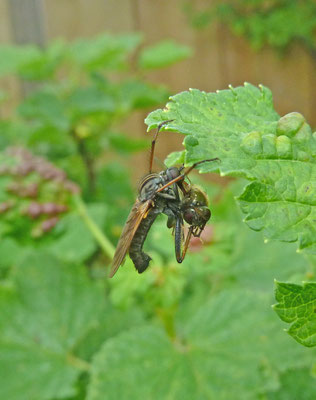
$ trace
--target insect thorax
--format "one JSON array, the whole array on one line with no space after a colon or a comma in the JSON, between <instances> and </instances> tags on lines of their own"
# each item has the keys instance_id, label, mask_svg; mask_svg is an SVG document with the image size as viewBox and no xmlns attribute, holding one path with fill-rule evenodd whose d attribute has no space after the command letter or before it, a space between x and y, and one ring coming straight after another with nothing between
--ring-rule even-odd
<instances>
[{"instance_id":1,"label":"insect thorax","mask_svg":"<svg viewBox=\"0 0 316 400\"><path fill-rule=\"evenodd\" d=\"M140 184L139 189L139 200L143 202L154 198L156 194L158 189L177 177L180 173L179 169L175 167L171 167L166 170L159 173L152 173L144 177ZM173 190L172 186L166 188L163 192L172 192Z\"/></svg>"},{"instance_id":2,"label":"insect thorax","mask_svg":"<svg viewBox=\"0 0 316 400\"><path fill-rule=\"evenodd\" d=\"M144 202L145 201L152 199L155 195L159 187L162 183L162 179L160 175L156 173L152 173L144 177L139 186L139 197L138 195L139 200Z\"/></svg>"}]
</instances>

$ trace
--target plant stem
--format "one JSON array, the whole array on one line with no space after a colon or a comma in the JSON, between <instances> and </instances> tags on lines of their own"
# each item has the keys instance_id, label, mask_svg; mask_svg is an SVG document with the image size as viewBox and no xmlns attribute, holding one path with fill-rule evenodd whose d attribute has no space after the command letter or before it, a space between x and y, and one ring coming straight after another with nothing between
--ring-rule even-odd
<instances>
[{"instance_id":1,"label":"plant stem","mask_svg":"<svg viewBox=\"0 0 316 400\"><path fill-rule=\"evenodd\" d=\"M95 191L95 182L96 180L94 166L94 162L86 147L84 140L79 140L77 141L78 151L85 165L87 173L89 191L92 195Z\"/></svg>"},{"instance_id":2,"label":"plant stem","mask_svg":"<svg viewBox=\"0 0 316 400\"><path fill-rule=\"evenodd\" d=\"M85 166L88 182L88 186L90 194L92 194L95 192L96 180L94 163L94 159L91 156L88 150L84 139L77 136L75 129L71 129L71 135L76 143L78 151L83 163Z\"/></svg>"},{"instance_id":3,"label":"plant stem","mask_svg":"<svg viewBox=\"0 0 316 400\"><path fill-rule=\"evenodd\" d=\"M115 250L114 246L112 244L93 220L89 215L85 204L79 195L76 195L74 198L78 213L95 239L98 243L106 256L109 258L113 258Z\"/></svg>"}]
</instances>

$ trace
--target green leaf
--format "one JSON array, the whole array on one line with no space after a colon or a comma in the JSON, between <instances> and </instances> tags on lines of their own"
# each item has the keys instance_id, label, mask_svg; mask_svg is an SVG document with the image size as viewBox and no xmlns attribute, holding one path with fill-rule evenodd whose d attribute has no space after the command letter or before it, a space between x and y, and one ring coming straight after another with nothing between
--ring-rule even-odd
<instances>
[{"instance_id":1,"label":"green leaf","mask_svg":"<svg viewBox=\"0 0 316 400\"><path fill-rule=\"evenodd\" d=\"M277 378L279 371L294 365L310 365L312 358L308 350L285 340L283 335L279 333L266 298L246 291L224 292L205 304L193 315L184 319L183 326L179 328L180 336L170 339L158 326L144 326L119 335L107 341L101 350L94 358L88 394L88 400L128 398L173 399L254 399L266 389L277 389L279 385Z\"/></svg>"},{"instance_id":2,"label":"green leaf","mask_svg":"<svg viewBox=\"0 0 316 400\"><path fill-rule=\"evenodd\" d=\"M128 80L118 85L117 89L117 93L122 104L126 104L127 109L139 109L147 107L153 107L159 105L167 100L169 95L169 92L166 87L162 86L156 86L137 80Z\"/></svg>"},{"instance_id":3,"label":"green leaf","mask_svg":"<svg viewBox=\"0 0 316 400\"><path fill-rule=\"evenodd\" d=\"M63 103L59 97L54 93L50 91L43 89L43 90L33 94L22 102L18 108L19 114L26 118L32 119L40 122L44 124L52 125L52 126L64 131L69 129L70 122L68 118L65 113L65 107Z\"/></svg>"},{"instance_id":4,"label":"green leaf","mask_svg":"<svg viewBox=\"0 0 316 400\"><path fill-rule=\"evenodd\" d=\"M70 55L74 60L75 62L89 70L93 70L103 68L113 70L125 67L127 55L135 49L142 42L142 35L135 33L135 34L121 35L117 35L103 34L92 39L79 39L70 46Z\"/></svg>"},{"instance_id":5,"label":"green leaf","mask_svg":"<svg viewBox=\"0 0 316 400\"><path fill-rule=\"evenodd\" d=\"M1 256L0 261L0 280L4 275L5 277L6 273L10 268L22 254L22 250L21 248L16 241L11 238L1 238L0 243L0 252Z\"/></svg>"},{"instance_id":6,"label":"green leaf","mask_svg":"<svg viewBox=\"0 0 316 400\"><path fill-rule=\"evenodd\" d=\"M23 64L19 66L18 72L24 79L39 80L48 79L53 77L58 67L59 67L65 56L67 51L66 46L63 41L57 40L45 49L40 52L37 56L30 60L26 60Z\"/></svg>"},{"instance_id":7,"label":"green leaf","mask_svg":"<svg viewBox=\"0 0 316 400\"><path fill-rule=\"evenodd\" d=\"M72 112L77 114L82 117L88 114L95 113L115 113L115 105L114 100L112 96L108 94L94 86L89 87L79 87L74 90L69 97L67 101L67 105L71 110Z\"/></svg>"},{"instance_id":8,"label":"green leaf","mask_svg":"<svg viewBox=\"0 0 316 400\"><path fill-rule=\"evenodd\" d=\"M274 305L274 309L282 320L293 325L287 330L291 336L300 343L306 346L311 347L316 346L316 282L306 283L302 286L291 283L276 282L275 296L278 303Z\"/></svg>"},{"instance_id":9,"label":"green leaf","mask_svg":"<svg viewBox=\"0 0 316 400\"><path fill-rule=\"evenodd\" d=\"M40 55L39 49L34 46L16 46L0 45L0 76L17 73L18 70L25 64L32 62L37 59Z\"/></svg>"},{"instance_id":10,"label":"green leaf","mask_svg":"<svg viewBox=\"0 0 316 400\"><path fill-rule=\"evenodd\" d=\"M107 135L107 137L109 144L112 148L118 152L123 152L121 153L127 154L144 150L149 148L149 143L146 139L141 139L131 138L124 134L116 133L111 133Z\"/></svg>"},{"instance_id":11,"label":"green leaf","mask_svg":"<svg viewBox=\"0 0 316 400\"><path fill-rule=\"evenodd\" d=\"M185 59L192 55L192 51L190 47L183 45L179 44L173 40L164 40L153 46L147 47L144 49L142 51L139 58L139 64L140 68L147 69L163 68Z\"/></svg>"},{"instance_id":12,"label":"green leaf","mask_svg":"<svg viewBox=\"0 0 316 400\"><path fill-rule=\"evenodd\" d=\"M58 237L55 240L49 243L47 249L60 259L69 262L82 262L92 255L97 250L97 244L94 238L80 217L75 212L64 217L59 223L56 228ZM106 210L104 204L91 204L87 207L90 215L95 222L102 228L106 217Z\"/></svg>"},{"instance_id":13,"label":"green leaf","mask_svg":"<svg viewBox=\"0 0 316 400\"><path fill-rule=\"evenodd\" d=\"M311 375L309 369L296 369L294 370L290 370L281 376L281 385L280 389L276 392L267 392L267 400L286 400L293 399L308 400L314 400L316 395L316 378Z\"/></svg>"},{"instance_id":14,"label":"green leaf","mask_svg":"<svg viewBox=\"0 0 316 400\"><path fill-rule=\"evenodd\" d=\"M89 281L82 267L78 267L74 265L68 266L58 261L51 255L43 253L29 255L19 266L15 279L16 290L2 287L0 291L0 342L1 346L0 361L1 376L0 397L4 399L18 400L59 398L75 394L74 384L79 375L88 368L88 364L74 355L74 350L84 335L98 323L98 316L102 309L100 299L102 295L98 288Z\"/></svg>"},{"instance_id":15,"label":"green leaf","mask_svg":"<svg viewBox=\"0 0 316 400\"><path fill-rule=\"evenodd\" d=\"M221 175L227 175L244 177L251 181L238 199L242 210L246 215L245 222L254 230L262 230L267 238L293 242L298 241L300 250L316 254L316 231L315 227L316 213L316 137L302 115L295 113L289 114L280 119L273 107L271 92L265 87L258 88L246 83L245 86L209 93L192 90L173 96L165 109L155 111L147 117L146 122L151 130L163 121L173 120L163 127L172 131L178 131L185 134L186 160L187 164L212 158L219 157L222 162L205 163L198 168L203 172L220 171Z\"/></svg>"}]
</instances>

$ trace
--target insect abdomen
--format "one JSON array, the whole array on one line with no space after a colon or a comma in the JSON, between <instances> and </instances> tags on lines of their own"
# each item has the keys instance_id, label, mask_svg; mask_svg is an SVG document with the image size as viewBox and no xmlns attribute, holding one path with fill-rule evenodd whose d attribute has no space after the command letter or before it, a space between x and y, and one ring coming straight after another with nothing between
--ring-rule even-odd
<instances>
[{"instance_id":1,"label":"insect abdomen","mask_svg":"<svg viewBox=\"0 0 316 400\"><path fill-rule=\"evenodd\" d=\"M153 209L148 212L147 217L142 220L131 242L129 250L129 255L132 260L137 271L140 273L144 272L147 268L151 259L151 257L142 251L143 245L149 231L158 214Z\"/></svg>"}]
</instances>

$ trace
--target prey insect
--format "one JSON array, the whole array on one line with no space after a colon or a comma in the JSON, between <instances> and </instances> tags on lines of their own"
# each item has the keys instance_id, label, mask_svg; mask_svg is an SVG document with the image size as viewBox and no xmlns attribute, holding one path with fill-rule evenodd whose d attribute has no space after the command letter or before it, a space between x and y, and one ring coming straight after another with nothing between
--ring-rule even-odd
<instances>
[{"instance_id":1,"label":"prey insect","mask_svg":"<svg viewBox=\"0 0 316 400\"><path fill-rule=\"evenodd\" d=\"M167 226L174 229L175 237L175 250L177 262L181 263L185 257L191 236L199 237L211 215L208 205L208 200L206 194L196 186L187 184L184 180L187 175L198 165L206 162L217 161L220 159L216 158L201 161L194 164L185 170L183 166L179 168L175 167L171 167L159 173L153 173L152 168L156 141L161 127L172 121L166 121L159 125L153 139L151 148L149 173L142 181L139 188L139 193L135 203L128 217L117 245L109 275L112 278L124 261L128 252L133 262L136 269L139 273L144 272L147 268L151 259L149 255L143 252L143 244L152 225L159 214L163 213L168 216ZM184 240L184 221L190 226L186 237Z\"/></svg>"}]
</instances>

